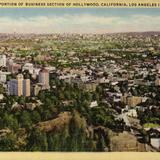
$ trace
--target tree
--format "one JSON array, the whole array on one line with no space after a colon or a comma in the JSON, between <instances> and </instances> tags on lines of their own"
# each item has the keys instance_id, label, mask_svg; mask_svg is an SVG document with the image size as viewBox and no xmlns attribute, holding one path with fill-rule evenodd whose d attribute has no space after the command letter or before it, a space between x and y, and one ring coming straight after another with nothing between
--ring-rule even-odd
<instances>
[{"instance_id":1,"label":"tree","mask_svg":"<svg viewBox=\"0 0 160 160\"><path fill-rule=\"evenodd\" d=\"M28 150L33 151L47 151L48 149L48 145L46 133L41 131L37 128L33 128L31 131L31 133L28 139L28 143L27 146Z\"/></svg>"},{"instance_id":2,"label":"tree","mask_svg":"<svg viewBox=\"0 0 160 160\"><path fill-rule=\"evenodd\" d=\"M42 118L43 120L47 120L51 118L52 117L52 113L48 110L44 110L42 114Z\"/></svg>"},{"instance_id":3,"label":"tree","mask_svg":"<svg viewBox=\"0 0 160 160\"><path fill-rule=\"evenodd\" d=\"M39 113L37 113L39 112L35 110L31 113L32 121L35 123L37 123L41 121L41 117Z\"/></svg>"},{"instance_id":4,"label":"tree","mask_svg":"<svg viewBox=\"0 0 160 160\"><path fill-rule=\"evenodd\" d=\"M70 140L70 147L71 151L84 151L86 150L87 142L88 144L86 132L87 125L86 121L84 117L81 117L81 116L78 112L74 111L73 113L73 117L70 122L69 127L69 131L70 139L67 140Z\"/></svg>"},{"instance_id":5,"label":"tree","mask_svg":"<svg viewBox=\"0 0 160 160\"><path fill-rule=\"evenodd\" d=\"M148 143L149 142L149 138L146 131L143 129L142 132L143 141L144 143Z\"/></svg>"},{"instance_id":6,"label":"tree","mask_svg":"<svg viewBox=\"0 0 160 160\"><path fill-rule=\"evenodd\" d=\"M3 126L14 130L17 130L19 126L18 125L18 121L13 115L5 113L3 119Z\"/></svg>"},{"instance_id":7,"label":"tree","mask_svg":"<svg viewBox=\"0 0 160 160\"><path fill-rule=\"evenodd\" d=\"M31 127L32 124L31 115L28 111L22 111L22 114L20 118L20 122L21 126L27 128Z\"/></svg>"},{"instance_id":8,"label":"tree","mask_svg":"<svg viewBox=\"0 0 160 160\"><path fill-rule=\"evenodd\" d=\"M101 86L97 86L96 88L96 92L100 95L102 94L103 90Z\"/></svg>"},{"instance_id":9,"label":"tree","mask_svg":"<svg viewBox=\"0 0 160 160\"><path fill-rule=\"evenodd\" d=\"M53 134L49 134L47 137L48 145L48 151L55 151L55 147L54 138Z\"/></svg>"},{"instance_id":10,"label":"tree","mask_svg":"<svg viewBox=\"0 0 160 160\"><path fill-rule=\"evenodd\" d=\"M0 139L0 151L16 151L17 149L16 144L17 140L15 135L12 133Z\"/></svg>"},{"instance_id":11,"label":"tree","mask_svg":"<svg viewBox=\"0 0 160 160\"><path fill-rule=\"evenodd\" d=\"M19 96L18 103L24 105L25 105L25 97L21 96L20 98Z\"/></svg>"},{"instance_id":12,"label":"tree","mask_svg":"<svg viewBox=\"0 0 160 160\"><path fill-rule=\"evenodd\" d=\"M0 94L3 94L4 93L4 89L2 84L0 84Z\"/></svg>"},{"instance_id":13,"label":"tree","mask_svg":"<svg viewBox=\"0 0 160 160\"><path fill-rule=\"evenodd\" d=\"M97 145L97 150L100 151L104 151L105 145L106 145L105 142L104 137L103 136L99 137L99 139Z\"/></svg>"}]
</instances>

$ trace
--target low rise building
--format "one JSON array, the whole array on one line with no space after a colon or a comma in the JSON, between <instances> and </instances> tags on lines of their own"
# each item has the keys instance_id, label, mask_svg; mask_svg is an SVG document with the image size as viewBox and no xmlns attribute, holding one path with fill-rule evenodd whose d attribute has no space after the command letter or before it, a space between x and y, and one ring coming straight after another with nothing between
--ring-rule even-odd
<instances>
[{"instance_id":1,"label":"low rise building","mask_svg":"<svg viewBox=\"0 0 160 160\"><path fill-rule=\"evenodd\" d=\"M121 98L121 102L126 104L131 107L134 107L142 102L142 97L134 96L122 96Z\"/></svg>"}]
</instances>

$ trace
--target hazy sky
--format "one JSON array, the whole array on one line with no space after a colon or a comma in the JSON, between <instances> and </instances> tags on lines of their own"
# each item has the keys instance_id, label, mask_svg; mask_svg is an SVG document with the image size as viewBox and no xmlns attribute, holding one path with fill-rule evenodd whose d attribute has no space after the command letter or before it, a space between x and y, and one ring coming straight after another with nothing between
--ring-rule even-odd
<instances>
[{"instance_id":1,"label":"hazy sky","mask_svg":"<svg viewBox=\"0 0 160 160\"><path fill-rule=\"evenodd\" d=\"M46 9L48 8L42 9L36 9L26 8L18 9L11 8L13 9L8 9L0 8L0 33L14 33L12 32L21 33L79 33L106 33L117 32L140 31L160 31L160 9L137 9L126 9L120 8L122 9L109 8L111 9L103 8L78 9L64 8L54 8Z\"/></svg>"}]
</instances>

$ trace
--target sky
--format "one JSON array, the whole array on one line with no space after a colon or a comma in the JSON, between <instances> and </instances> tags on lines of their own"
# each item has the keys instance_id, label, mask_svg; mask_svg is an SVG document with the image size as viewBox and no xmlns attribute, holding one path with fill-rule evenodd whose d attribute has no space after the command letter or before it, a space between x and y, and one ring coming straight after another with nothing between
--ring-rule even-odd
<instances>
[{"instance_id":1,"label":"sky","mask_svg":"<svg viewBox=\"0 0 160 160\"><path fill-rule=\"evenodd\" d=\"M121 8L73 8L17 8L0 8L0 33L37 33L35 34L43 33L104 33L127 32L131 32L152 31L160 31L160 8L129 8L127 9Z\"/></svg>"}]
</instances>

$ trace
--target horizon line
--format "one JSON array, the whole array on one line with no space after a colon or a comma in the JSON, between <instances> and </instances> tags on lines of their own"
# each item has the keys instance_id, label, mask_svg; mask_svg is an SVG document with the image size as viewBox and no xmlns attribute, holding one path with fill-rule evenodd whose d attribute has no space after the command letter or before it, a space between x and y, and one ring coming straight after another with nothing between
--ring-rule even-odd
<instances>
[{"instance_id":1,"label":"horizon line","mask_svg":"<svg viewBox=\"0 0 160 160\"><path fill-rule=\"evenodd\" d=\"M112 32L100 33L80 33L76 32L78 33L74 32L73 33L69 32L65 32L59 33L57 32L53 33L55 32L51 33L32 33L34 32L26 33L20 33L16 32L10 33L4 32L6 33L0 32L0 34L17 35L15 34L20 35L28 35L32 34L37 35L45 35L60 34L79 34L84 35L91 34L95 35L96 34L96 35L111 34L116 34L131 33L150 33L154 32L158 33L159 32L160 34L160 31L154 30L156 31L152 30L150 31L133 31L119 32Z\"/></svg>"}]
</instances>

